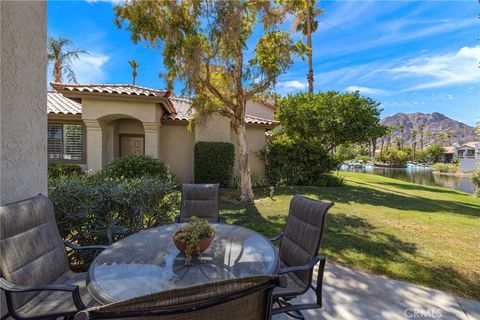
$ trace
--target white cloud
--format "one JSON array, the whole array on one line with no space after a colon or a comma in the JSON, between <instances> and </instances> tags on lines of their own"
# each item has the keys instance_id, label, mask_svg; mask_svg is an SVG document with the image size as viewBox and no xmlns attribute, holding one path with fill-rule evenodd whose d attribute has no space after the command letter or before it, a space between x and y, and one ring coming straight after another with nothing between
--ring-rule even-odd
<instances>
[{"instance_id":1,"label":"white cloud","mask_svg":"<svg viewBox=\"0 0 480 320\"><path fill-rule=\"evenodd\" d=\"M78 83L101 83L105 81L107 76L105 69L106 63L110 60L109 56L97 53L90 52L90 55L81 55L79 59L73 61L72 65L72 69L74 70Z\"/></svg>"},{"instance_id":2,"label":"white cloud","mask_svg":"<svg viewBox=\"0 0 480 320\"><path fill-rule=\"evenodd\" d=\"M409 76L429 78L420 84L410 88L404 91L409 91L421 89L441 87L458 84L477 83L480 81L479 63L480 57L480 45L473 47L464 47L455 53L445 54L441 55L418 58L411 60L404 65L391 69L392 72Z\"/></svg>"},{"instance_id":3,"label":"white cloud","mask_svg":"<svg viewBox=\"0 0 480 320\"><path fill-rule=\"evenodd\" d=\"M350 86L345 89L345 90L349 92L359 91L360 93L365 94L379 95L386 94L387 92L383 90L379 89L366 87L358 86Z\"/></svg>"},{"instance_id":4,"label":"white cloud","mask_svg":"<svg viewBox=\"0 0 480 320\"><path fill-rule=\"evenodd\" d=\"M279 82L277 85L278 88L283 91L288 93L289 92L297 91L306 89L307 87L308 89L308 83L306 82L301 82L297 80L290 80L292 81L287 81Z\"/></svg>"}]
</instances>

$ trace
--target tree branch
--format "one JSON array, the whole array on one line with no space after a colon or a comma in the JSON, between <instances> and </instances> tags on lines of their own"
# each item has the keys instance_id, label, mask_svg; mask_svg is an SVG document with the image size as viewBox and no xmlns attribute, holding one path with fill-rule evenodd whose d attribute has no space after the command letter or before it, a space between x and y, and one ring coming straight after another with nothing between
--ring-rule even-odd
<instances>
[{"instance_id":1,"label":"tree branch","mask_svg":"<svg viewBox=\"0 0 480 320\"><path fill-rule=\"evenodd\" d=\"M250 99L257 94L262 92L266 90L271 86L272 82L269 80L266 81L252 88L246 95L246 100L248 100Z\"/></svg>"}]
</instances>

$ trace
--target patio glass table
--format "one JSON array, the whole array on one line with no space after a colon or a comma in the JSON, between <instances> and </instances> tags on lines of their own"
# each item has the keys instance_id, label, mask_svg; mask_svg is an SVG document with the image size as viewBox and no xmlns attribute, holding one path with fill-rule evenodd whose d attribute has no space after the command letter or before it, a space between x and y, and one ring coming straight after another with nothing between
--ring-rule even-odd
<instances>
[{"instance_id":1,"label":"patio glass table","mask_svg":"<svg viewBox=\"0 0 480 320\"><path fill-rule=\"evenodd\" d=\"M192 265L185 265L185 257L175 246L172 236L182 225L178 223L140 231L115 243L105 250L95 259L90 268L87 279L87 287L91 295L101 304L106 304L156 292L245 276L272 274L276 273L278 268L278 259L276 250L269 240L255 231L239 226L224 224L213 224L216 230L216 236L208 249L199 257L192 257Z\"/></svg>"}]
</instances>

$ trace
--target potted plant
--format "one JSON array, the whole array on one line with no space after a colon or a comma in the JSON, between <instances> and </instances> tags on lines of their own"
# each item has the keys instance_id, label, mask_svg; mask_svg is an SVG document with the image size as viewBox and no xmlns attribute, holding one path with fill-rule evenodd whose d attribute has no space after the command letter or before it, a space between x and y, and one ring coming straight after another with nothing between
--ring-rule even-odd
<instances>
[{"instance_id":1,"label":"potted plant","mask_svg":"<svg viewBox=\"0 0 480 320\"><path fill-rule=\"evenodd\" d=\"M191 222L180 229L173 235L173 239L176 246L186 257L185 264L190 264L192 256L196 256L201 254L209 247L215 236L215 228L208 224L207 220L202 220L192 215Z\"/></svg>"}]
</instances>

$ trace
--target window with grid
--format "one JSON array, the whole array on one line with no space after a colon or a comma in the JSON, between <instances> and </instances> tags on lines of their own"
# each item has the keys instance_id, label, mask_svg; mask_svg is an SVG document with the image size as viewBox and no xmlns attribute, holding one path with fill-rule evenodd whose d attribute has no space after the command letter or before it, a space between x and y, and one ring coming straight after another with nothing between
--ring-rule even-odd
<instances>
[{"instance_id":1,"label":"window with grid","mask_svg":"<svg viewBox=\"0 0 480 320\"><path fill-rule=\"evenodd\" d=\"M80 124L58 124L48 123L48 158L53 160L56 159L61 160L80 161L84 159L84 151L83 126Z\"/></svg>"}]
</instances>

